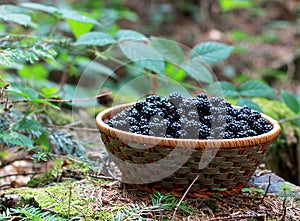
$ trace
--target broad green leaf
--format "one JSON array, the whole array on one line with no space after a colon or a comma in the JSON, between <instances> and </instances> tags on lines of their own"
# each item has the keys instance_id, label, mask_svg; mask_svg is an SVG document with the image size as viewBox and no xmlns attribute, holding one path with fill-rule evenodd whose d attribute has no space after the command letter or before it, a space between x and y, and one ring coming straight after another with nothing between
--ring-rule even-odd
<instances>
[{"instance_id":1,"label":"broad green leaf","mask_svg":"<svg viewBox=\"0 0 300 221\"><path fill-rule=\"evenodd\" d=\"M252 109L257 111L262 112L262 110L257 103L256 103L249 99L245 98L240 98L239 100L238 98L237 104L238 106L242 106L246 105L250 107Z\"/></svg>"},{"instance_id":2,"label":"broad green leaf","mask_svg":"<svg viewBox=\"0 0 300 221\"><path fill-rule=\"evenodd\" d=\"M12 126L12 130L16 131L23 130L32 130L41 131L45 131L45 128L38 122L34 120L24 119L22 119L16 123Z\"/></svg>"},{"instance_id":3,"label":"broad green leaf","mask_svg":"<svg viewBox=\"0 0 300 221\"><path fill-rule=\"evenodd\" d=\"M15 132L6 132L1 135L3 140L8 143L16 145L20 145L20 146L33 148L33 144L32 140L25 136L19 133Z\"/></svg>"},{"instance_id":4,"label":"broad green leaf","mask_svg":"<svg viewBox=\"0 0 300 221\"><path fill-rule=\"evenodd\" d=\"M233 9L242 8L249 8L253 6L253 2L250 0L219 0L219 3L222 10L223 11L225 12Z\"/></svg>"},{"instance_id":5,"label":"broad green leaf","mask_svg":"<svg viewBox=\"0 0 300 221\"><path fill-rule=\"evenodd\" d=\"M271 87L264 83L259 81L251 80L250 80L241 85L239 89L240 90L240 94L244 96L255 97L266 97L273 93L273 89Z\"/></svg>"},{"instance_id":6,"label":"broad green leaf","mask_svg":"<svg viewBox=\"0 0 300 221\"><path fill-rule=\"evenodd\" d=\"M119 46L124 55L132 61L136 65L141 68L145 68L161 75L164 75L164 71L165 65L163 59L163 58L160 53L159 53L154 49L145 44L137 42L124 42L120 44L119 45Z\"/></svg>"},{"instance_id":7,"label":"broad green leaf","mask_svg":"<svg viewBox=\"0 0 300 221\"><path fill-rule=\"evenodd\" d=\"M252 192L252 189L250 188L242 188L241 191L241 192L245 193L246 192L250 193L248 192Z\"/></svg>"},{"instance_id":8,"label":"broad green leaf","mask_svg":"<svg viewBox=\"0 0 300 221\"><path fill-rule=\"evenodd\" d=\"M239 93L237 87L231 83L223 81L220 82L221 86L221 87L223 91L224 96L227 97L235 97L239 95Z\"/></svg>"},{"instance_id":9,"label":"broad green leaf","mask_svg":"<svg viewBox=\"0 0 300 221\"><path fill-rule=\"evenodd\" d=\"M39 145L40 148L48 152L49 150L50 152L49 140L47 134L48 133L44 131L35 141L35 143Z\"/></svg>"},{"instance_id":10,"label":"broad green leaf","mask_svg":"<svg viewBox=\"0 0 300 221\"><path fill-rule=\"evenodd\" d=\"M44 97L49 98L53 96L53 95L59 91L59 89L57 88L42 88L42 90Z\"/></svg>"},{"instance_id":11,"label":"broad green leaf","mask_svg":"<svg viewBox=\"0 0 300 221\"><path fill-rule=\"evenodd\" d=\"M116 34L117 35L115 35L119 42L120 41L148 41L148 38L144 35L136 31L124 29L119 30Z\"/></svg>"},{"instance_id":12,"label":"broad green leaf","mask_svg":"<svg viewBox=\"0 0 300 221\"><path fill-rule=\"evenodd\" d=\"M30 11L24 8L12 5L7 5L3 4L5 5L0 5L0 13L1 15L6 14L25 14L30 12Z\"/></svg>"},{"instance_id":13,"label":"broad green leaf","mask_svg":"<svg viewBox=\"0 0 300 221\"><path fill-rule=\"evenodd\" d=\"M89 61L87 65L86 63L86 67L84 71L86 73L93 74L99 74L114 78L115 79L119 78L118 77L113 70L106 66L94 61L90 62Z\"/></svg>"},{"instance_id":14,"label":"broad green leaf","mask_svg":"<svg viewBox=\"0 0 300 221\"><path fill-rule=\"evenodd\" d=\"M72 32L76 38L77 39L82 35L89 32L93 27L95 25L91 24L85 23L69 19L66 19L66 20L70 27L72 31Z\"/></svg>"},{"instance_id":15,"label":"broad green leaf","mask_svg":"<svg viewBox=\"0 0 300 221\"><path fill-rule=\"evenodd\" d=\"M214 63L225 60L231 53L234 47L222 43L214 42L206 42L198 44L194 47L190 53L190 58L197 58L208 63Z\"/></svg>"},{"instance_id":16,"label":"broad green leaf","mask_svg":"<svg viewBox=\"0 0 300 221\"><path fill-rule=\"evenodd\" d=\"M201 62L198 60L194 59L186 61L181 67L185 70L185 71L187 74L199 82L209 83L213 82L213 77L210 70Z\"/></svg>"},{"instance_id":17,"label":"broad green leaf","mask_svg":"<svg viewBox=\"0 0 300 221\"><path fill-rule=\"evenodd\" d=\"M37 3L25 2L27 3L21 3L20 6L34 10L42 11L50 14L61 14L58 8L51 6L46 5Z\"/></svg>"},{"instance_id":18,"label":"broad green leaf","mask_svg":"<svg viewBox=\"0 0 300 221\"><path fill-rule=\"evenodd\" d=\"M94 19L88 17L80 14L75 11L63 9L59 9L60 13L61 13L63 18L73 20L84 23L92 24L97 25L99 25L99 22L98 22Z\"/></svg>"},{"instance_id":19,"label":"broad green leaf","mask_svg":"<svg viewBox=\"0 0 300 221\"><path fill-rule=\"evenodd\" d=\"M159 52L161 53L165 61L171 62L178 65L178 64L182 64L184 61L184 54L182 50L176 42L174 41L163 38L151 37L152 43L153 43L153 47Z\"/></svg>"},{"instance_id":20,"label":"broad green leaf","mask_svg":"<svg viewBox=\"0 0 300 221\"><path fill-rule=\"evenodd\" d=\"M239 94L236 87L232 84L228 82L221 81L218 81L210 83L206 89L209 93L216 95L214 96L227 97L237 97Z\"/></svg>"},{"instance_id":21,"label":"broad green leaf","mask_svg":"<svg viewBox=\"0 0 300 221\"><path fill-rule=\"evenodd\" d=\"M75 45L81 45L98 46L102 46L115 43L115 39L114 39L108 34L101 32L88 32L88 33L81 35L77 41L76 40Z\"/></svg>"},{"instance_id":22,"label":"broad green leaf","mask_svg":"<svg viewBox=\"0 0 300 221\"><path fill-rule=\"evenodd\" d=\"M181 68L180 68L177 66L171 63L166 63L165 71L166 75L172 78L173 80L181 82L182 81L183 81L186 76L186 75L185 71Z\"/></svg>"},{"instance_id":23,"label":"broad green leaf","mask_svg":"<svg viewBox=\"0 0 300 221\"><path fill-rule=\"evenodd\" d=\"M23 87L25 88L20 88L20 91L21 89L23 95L25 96L22 96L28 99L35 99L39 97L39 93L35 90L29 87Z\"/></svg>"},{"instance_id":24,"label":"broad green leaf","mask_svg":"<svg viewBox=\"0 0 300 221\"><path fill-rule=\"evenodd\" d=\"M287 107L289 107L293 112L298 113L300 109L300 106L298 101L296 97L292 94L284 90L281 91L282 97L282 98Z\"/></svg>"},{"instance_id":25,"label":"broad green leaf","mask_svg":"<svg viewBox=\"0 0 300 221\"><path fill-rule=\"evenodd\" d=\"M31 102L34 103L39 103L44 104L58 110L59 110L61 109L57 106L46 100L35 98L37 99L32 99Z\"/></svg>"},{"instance_id":26,"label":"broad green leaf","mask_svg":"<svg viewBox=\"0 0 300 221\"><path fill-rule=\"evenodd\" d=\"M30 23L31 19L31 17L27 15L22 14L18 14L14 13L16 14L0 14L0 19L7 22L12 22L20 24L26 26Z\"/></svg>"},{"instance_id":27,"label":"broad green leaf","mask_svg":"<svg viewBox=\"0 0 300 221\"><path fill-rule=\"evenodd\" d=\"M49 74L48 71L43 65L39 64L36 64L32 65L24 65L23 68L24 69L18 70L19 75L24 78L34 80L47 80L48 74Z\"/></svg>"}]
</instances>

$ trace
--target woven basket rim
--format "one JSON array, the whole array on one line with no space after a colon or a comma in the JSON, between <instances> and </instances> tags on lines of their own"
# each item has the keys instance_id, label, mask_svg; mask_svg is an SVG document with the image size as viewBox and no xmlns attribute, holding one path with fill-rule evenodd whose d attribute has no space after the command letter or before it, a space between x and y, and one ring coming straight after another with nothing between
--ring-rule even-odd
<instances>
[{"instance_id":1,"label":"woven basket rim","mask_svg":"<svg viewBox=\"0 0 300 221\"><path fill-rule=\"evenodd\" d=\"M244 147L255 146L261 144L272 142L277 136L280 132L281 128L279 124L276 120L265 114L261 113L262 118L266 120L273 126L272 130L266 133L256 136L248 137L244 138L226 139L212 139L210 140L192 139L166 138L162 137L157 137L132 133L116 129L111 127L105 123L105 119L106 120L123 110L135 104L135 102L132 103L122 104L104 110L97 114L96 119L96 124L99 130L103 133L122 140L128 142L147 144L152 145L156 145L158 144L163 147L171 147L178 146L198 148L208 148L206 147L215 148L225 148ZM240 108L238 105L233 107Z\"/></svg>"}]
</instances>

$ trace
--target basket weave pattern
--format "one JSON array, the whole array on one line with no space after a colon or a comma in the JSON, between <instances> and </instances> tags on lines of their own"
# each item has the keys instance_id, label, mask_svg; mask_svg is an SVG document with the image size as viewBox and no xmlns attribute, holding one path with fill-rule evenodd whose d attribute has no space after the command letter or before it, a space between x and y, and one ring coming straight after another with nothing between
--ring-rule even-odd
<instances>
[{"instance_id":1,"label":"basket weave pattern","mask_svg":"<svg viewBox=\"0 0 300 221\"><path fill-rule=\"evenodd\" d=\"M130 104L108 109L98 115L96 122L101 133L101 137L110 155L116 159L122 160L123 164L118 166L118 160L114 161L122 172L122 180L126 183L132 183L133 179L135 184L140 183L137 187L144 190L151 191L171 192L179 196L182 195L199 174L199 177L189 191L189 195L196 197L210 194L216 188L226 188L225 195L241 191L239 190L246 186L250 178L267 153L273 141L280 131L280 127L276 121L265 115L261 115L273 125L273 129L268 133L254 137L228 140L192 140L159 138L155 137L134 134L112 128L105 124L105 121L110 118L116 113L133 104ZM199 169L199 163L206 158L202 155L207 153L207 148L211 149L214 153L212 159L210 159L204 168ZM173 171L171 174L155 182L151 182L152 178L157 175L161 171ZM183 165L177 160L186 155L187 159ZM145 164L153 165L147 173L144 172ZM175 149L176 147L176 155L170 157L170 153ZM126 165L124 168L124 161Z\"/></svg>"}]
</instances>

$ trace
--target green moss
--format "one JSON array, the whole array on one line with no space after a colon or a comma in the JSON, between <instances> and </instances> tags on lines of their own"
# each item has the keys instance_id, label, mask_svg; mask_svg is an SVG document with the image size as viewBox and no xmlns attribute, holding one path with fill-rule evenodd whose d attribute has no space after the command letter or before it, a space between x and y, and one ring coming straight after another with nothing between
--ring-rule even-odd
<instances>
[{"instance_id":1,"label":"green moss","mask_svg":"<svg viewBox=\"0 0 300 221\"><path fill-rule=\"evenodd\" d=\"M33 205L42 209L47 209L63 217L72 217L77 216L82 217L86 220L111 220L112 216L109 212L104 210L96 211L92 205L96 205L96 203L98 208L100 204L97 200L98 193L96 188L100 181L83 180L75 182L71 180L66 182L60 183L55 183L54 185L42 188L31 188L27 187L7 190L5 193L6 196L19 196L19 201L23 204Z\"/></svg>"},{"instance_id":2,"label":"green moss","mask_svg":"<svg viewBox=\"0 0 300 221\"><path fill-rule=\"evenodd\" d=\"M270 100L262 98L255 98L257 99L253 99L262 109L265 114L277 120L280 120L296 116L296 114L289 109L286 105L278 101ZM295 125L295 121L290 121L289 124L291 124Z\"/></svg>"},{"instance_id":3,"label":"green moss","mask_svg":"<svg viewBox=\"0 0 300 221\"><path fill-rule=\"evenodd\" d=\"M102 211L98 212L96 212L93 217L95 220L105 221L109 221L112 220L112 214L109 212L105 210Z\"/></svg>"},{"instance_id":4,"label":"green moss","mask_svg":"<svg viewBox=\"0 0 300 221\"><path fill-rule=\"evenodd\" d=\"M41 175L43 176L38 177L34 177L30 179L31 180L27 183L27 187L35 188L36 187L42 187L51 183L54 181L54 177L52 171L48 171L50 172L46 172Z\"/></svg>"},{"instance_id":5,"label":"green moss","mask_svg":"<svg viewBox=\"0 0 300 221\"><path fill-rule=\"evenodd\" d=\"M292 120L280 124L281 128L281 132L277 138L276 138L266 159L266 163L268 167L273 170L276 174L291 182L295 184L300 183L300 163L297 158L300 153L300 128L296 125L296 120ZM294 117L297 115L289 109L285 104L275 101L264 99L254 99L255 102L259 104L265 114L277 120L281 120Z\"/></svg>"}]
</instances>

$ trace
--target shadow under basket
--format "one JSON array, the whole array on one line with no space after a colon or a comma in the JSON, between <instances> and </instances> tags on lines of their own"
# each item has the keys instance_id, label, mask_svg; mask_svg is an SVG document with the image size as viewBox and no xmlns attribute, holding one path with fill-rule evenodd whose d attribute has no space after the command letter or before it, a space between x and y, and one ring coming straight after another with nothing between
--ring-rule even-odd
<instances>
[{"instance_id":1,"label":"shadow under basket","mask_svg":"<svg viewBox=\"0 0 300 221\"><path fill-rule=\"evenodd\" d=\"M186 192L188 197L204 198L211 197L216 193L220 193L227 196L240 192L247 184L257 167L262 162L270 147L273 141L280 132L280 127L277 121L268 116L262 114L262 117L268 121L274 128L267 133L258 136L234 139L203 140L193 139L175 139L141 135L118 130L108 126L105 122L124 109L129 107L134 104L132 103L106 109L97 115L96 122L101 134L101 137L104 143L112 161L116 164L122 173L122 182L133 185L144 191L153 192L159 191L163 193L171 193L180 197Z\"/></svg>"}]
</instances>

